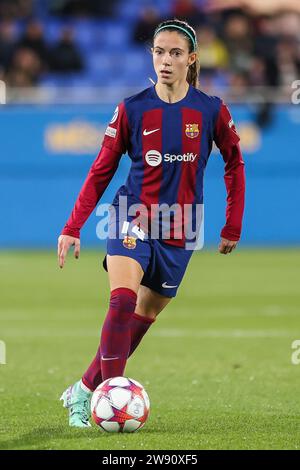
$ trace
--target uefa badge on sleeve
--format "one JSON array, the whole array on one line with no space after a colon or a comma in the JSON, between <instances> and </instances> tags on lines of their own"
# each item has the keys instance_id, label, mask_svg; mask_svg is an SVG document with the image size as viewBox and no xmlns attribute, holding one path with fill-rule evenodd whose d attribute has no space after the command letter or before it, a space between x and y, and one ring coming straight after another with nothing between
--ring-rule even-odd
<instances>
[{"instance_id":1,"label":"uefa badge on sleeve","mask_svg":"<svg viewBox=\"0 0 300 470\"><path fill-rule=\"evenodd\" d=\"M137 238L130 236L126 235L124 238L123 242L123 246L126 248L131 249L135 249L136 247L136 242Z\"/></svg>"},{"instance_id":2,"label":"uefa badge on sleeve","mask_svg":"<svg viewBox=\"0 0 300 470\"><path fill-rule=\"evenodd\" d=\"M118 117L119 113L119 109L118 105L115 109L113 116L110 122L110 124L111 124L115 123Z\"/></svg>"}]
</instances>

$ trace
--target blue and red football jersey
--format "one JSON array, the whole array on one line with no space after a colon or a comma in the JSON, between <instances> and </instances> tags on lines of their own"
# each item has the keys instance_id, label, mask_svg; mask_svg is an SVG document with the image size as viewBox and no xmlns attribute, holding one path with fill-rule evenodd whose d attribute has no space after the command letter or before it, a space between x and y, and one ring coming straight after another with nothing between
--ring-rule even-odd
<instances>
[{"instance_id":1,"label":"blue and red football jersey","mask_svg":"<svg viewBox=\"0 0 300 470\"><path fill-rule=\"evenodd\" d=\"M226 224L220 235L230 240L236 240L240 238L244 205L244 193L245 187L244 164L239 145L240 140L228 109L220 98L207 95L190 85L186 97L175 103L167 103L159 98L153 85L138 94L124 100L116 109L112 119L107 127L100 152L92 166L69 219L62 233L78 237L82 226L98 202L116 170L122 154L128 153L131 160L131 168L126 182L118 191L112 204L118 205L119 196L127 196L128 205L139 204L151 211L151 207L156 207L166 204L171 207L183 208L179 218L183 236L178 240L174 235L174 220L179 220L175 213L170 238L163 241L176 246L184 246L184 225L187 221L183 211L186 204L192 207L203 204L203 181L204 173L214 140L220 150L225 163L225 179L227 194Z\"/></svg>"}]
</instances>

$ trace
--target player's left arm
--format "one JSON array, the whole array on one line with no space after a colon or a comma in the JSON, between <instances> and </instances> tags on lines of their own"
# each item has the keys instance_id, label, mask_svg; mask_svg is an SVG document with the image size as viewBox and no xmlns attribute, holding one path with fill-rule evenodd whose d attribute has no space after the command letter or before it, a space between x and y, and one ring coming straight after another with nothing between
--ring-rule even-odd
<instances>
[{"instance_id":1,"label":"player's left arm","mask_svg":"<svg viewBox=\"0 0 300 470\"><path fill-rule=\"evenodd\" d=\"M223 254L230 253L236 246L240 238L242 227L242 222L244 210L245 198L245 178L244 163L239 143L240 139L227 106L222 102L214 130L214 140L222 155L225 165L225 171L224 178L227 194L226 222L221 232L221 240L219 246L219 252Z\"/></svg>"}]
</instances>

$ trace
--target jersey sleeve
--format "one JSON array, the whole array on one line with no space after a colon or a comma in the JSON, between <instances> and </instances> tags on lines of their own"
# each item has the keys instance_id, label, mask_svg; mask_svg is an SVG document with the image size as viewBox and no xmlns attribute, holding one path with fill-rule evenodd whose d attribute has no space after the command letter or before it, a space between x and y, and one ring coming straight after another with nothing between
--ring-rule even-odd
<instances>
[{"instance_id":1,"label":"jersey sleeve","mask_svg":"<svg viewBox=\"0 0 300 470\"><path fill-rule=\"evenodd\" d=\"M233 241L237 241L240 239L245 200L245 178L244 163L239 143L240 139L229 111L226 105L222 102L216 122L214 133L214 140L219 149L225 164L225 171L224 178L227 194L226 218L226 222L221 232L221 237Z\"/></svg>"},{"instance_id":2,"label":"jersey sleeve","mask_svg":"<svg viewBox=\"0 0 300 470\"><path fill-rule=\"evenodd\" d=\"M112 119L106 129L103 141L103 146L120 153L123 154L129 149L129 143L130 139L129 126L126 109L123 101L116 108L113 115Z\"/></svg>"},{"instance_id":3,"label":"jersey sleeve","mask_svg":"<svg viewBox=\"0 0 300 470\"><path fill-rule=\"evenodd\" d=\"M75 203L74 207L70 216L62 231L62 235L69 235L78 238L80 237L80 230L87 219L96 206L102 195L109 184L113 176L117 169L122 154L126 152L129 144L129 131L127 118L124 105L122 102L115 110L113 117L106 130L101 149L97 157L91 167Z\"/></svg>"},{"instance_id":4,"label":"jersey sleeve","mask_svg":"<svg viewBox=\"0 0 300 470\"><path fill-rule=\"evenodd\" d=\"M215 127L214 138L216 144L222 152L222 148L234 145L240 142L240 138L238 134L234 123L228 108L226 104L222 100L220 109L218 114L216 123Z\"/></svg>"}]
</instances>

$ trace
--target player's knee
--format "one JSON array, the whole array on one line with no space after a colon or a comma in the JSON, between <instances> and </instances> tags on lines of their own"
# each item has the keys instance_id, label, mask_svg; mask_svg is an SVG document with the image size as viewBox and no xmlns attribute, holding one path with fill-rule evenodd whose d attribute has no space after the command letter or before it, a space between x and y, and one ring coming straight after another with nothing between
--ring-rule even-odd
<instances>
[{"instance_id":1,"label":"player's knee","mask_svg":"<svg viewBox=\"0 0 300 470\"><path fill-rule=\"evenodd\" d=\"M155 321L156 317L160 313L153 309L139 309L137 313L141 316L153 321Z\"/></svg>"},{"instance_id":2,"label":"player's knee","mask_svg":"<svg viewBox=\"0 0 300 470\"><path fill-rule=\"evenodd\" d=\"M113 318L120 322L128 321L135 310L137 297L136 293L132 290L127 288L118 288L111 291L110 301L109 308L110 306L110 311L114 313Z\"/></svg>"}]
</instances>

